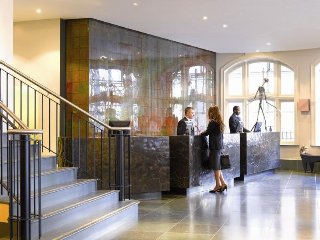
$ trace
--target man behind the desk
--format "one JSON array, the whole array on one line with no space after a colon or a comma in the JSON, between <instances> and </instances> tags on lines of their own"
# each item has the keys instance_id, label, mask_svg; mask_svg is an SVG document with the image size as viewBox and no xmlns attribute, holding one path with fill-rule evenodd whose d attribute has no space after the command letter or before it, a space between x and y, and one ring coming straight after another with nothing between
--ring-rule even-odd
<instances>
[{"instance_id":1,"label":"man behind the desk","mask_svg":"<svg viewBox=\"0 0 320 240\"><path fill-rule=\"evenodd\" d=\"M248 129L244 128L243 123L240 118L239 116L240 114L240 107L238 106L234 106L233 109L233 113L230 117L229 119L229 123L230 133L236 133L247 132L251 132Z\"/></svg>"},{"instance_id":2,"label":"man behind the desk","mask_svg":"<svg viewBox=\"0 0 320 240\"><path fill-rule=\"evenodd\" d=\"M185 110L185 117L181 119L178 123L177 128L177 135L194 135L194 128L193 124L194 110L192 107L186 107ZM188 123L188 127L187 125Z\"/></svg>"}]
</instances>

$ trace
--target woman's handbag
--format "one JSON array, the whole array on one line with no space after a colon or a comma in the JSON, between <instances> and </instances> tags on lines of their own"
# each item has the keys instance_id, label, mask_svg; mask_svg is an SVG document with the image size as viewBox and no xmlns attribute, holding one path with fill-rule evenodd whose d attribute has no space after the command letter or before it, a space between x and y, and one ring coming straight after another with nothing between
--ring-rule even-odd
<instances>
[{"instance_id":1,"label":"woman's handbag","mask_svg":"<svg viewBox=\"0 0 320 240\"><path fill-rule=\"evenodd\" d=\"M227 169L231 168L230 157L229 159L229 154L223 154L223 152L220 156L220 160L221 170L226 169Z\"/></svg>"}]
</instances>

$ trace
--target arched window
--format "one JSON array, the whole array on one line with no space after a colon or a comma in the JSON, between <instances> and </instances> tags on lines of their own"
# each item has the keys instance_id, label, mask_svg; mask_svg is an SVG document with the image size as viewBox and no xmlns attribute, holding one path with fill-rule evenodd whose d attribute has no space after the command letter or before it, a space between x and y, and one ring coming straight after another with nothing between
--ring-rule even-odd
<instances>
[{"instance_id":1,"label":"arched window","mask_svg":"<svg viewBox=\"0 0 320 240\"><path fill-rule=\"evenodd\" d=\"M226 126L228 126L228 119L232 112L233 106L238 105L241 109L241 117L247 129L252 130L256 122L262 122L262 131L279 131L281 134L281 144L291 144L295 142L296 136L295 126L296 120L296 108L294 98L295 83L294 76L294 71L286 65L276 60L263 60L247 61L236 64L224 71L224 113Z\"/></svg>"}]
</instances>

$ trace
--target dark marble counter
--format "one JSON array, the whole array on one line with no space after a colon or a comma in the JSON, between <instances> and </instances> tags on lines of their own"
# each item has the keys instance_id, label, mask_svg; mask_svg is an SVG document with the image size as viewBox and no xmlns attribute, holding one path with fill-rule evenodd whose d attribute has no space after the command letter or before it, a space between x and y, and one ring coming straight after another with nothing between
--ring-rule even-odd
<instances>
[{"instance_id":1,"label":"dark marble counter","mask_svg":"<svg viewBox=\"0 0 320 240\"><path fill-rule=\"evenodd\" d=\"M132 198L141 194L148 194L159 193L170 190L170 175L169 144L169 136L132 136L130 139L130 181ZM108 189L114 184L115 174L115 149L113 138L110 140L110 146L108 137L101 139L80 139L73 140L74 149L72 154L71 149L71 138L59 138L59 145L60 149L59 152L68 162L60 160L60 166L73 166L78 167L78 178L96 178L100 180L98 187L102 189ZM128 142L126 139L125 144L126 153L125 156L125 163L126 185L128 181ZM109 146L111 149L110 161L109 159Z\"/></svg>"},{"instance_id":2,"label":"dark marble counter","mask_svg":"<svg viewBox=\"0 0 320 240\"><path fill-rule=\"evenodd\" d=\"M133 137L131 137L131 182L132 186L131 190L133 194L152 193L170 190L170 172L169 149L169 136L149 136L151 137L142 136Z\"/></svg>"},{"instance_id":3,"label":"dark marble counter","mask_svg":"<svg viewBox=\"0 0 320 240\"><path fill-rule=\"evenodd\" d=\"M280 132L252 132L250 133L244 133L240 134L241 154L240 153L241 170L241 174L240 179L244 179L244 175L250 175L262 172L280 167Z\"/></svg>"},{"instance_id":4,"label":"dark marble counter","mask_svg":"<svg viewBox=\"0 0 320 240\"><path fill-rule=\"evenodd\" d=\"M190 193L194 191L199 191L212 188L213 182L213 172L204 168L202 164L201 153L201 136L169 136L170 152L170 185L171 191L186 193ZM225 134L224 137L225 152L229 154L232 165L231 169L223 170L224 175L227 180L233 180L235 178L240 176L240 134Z\"/></svg>"}]
</instances>

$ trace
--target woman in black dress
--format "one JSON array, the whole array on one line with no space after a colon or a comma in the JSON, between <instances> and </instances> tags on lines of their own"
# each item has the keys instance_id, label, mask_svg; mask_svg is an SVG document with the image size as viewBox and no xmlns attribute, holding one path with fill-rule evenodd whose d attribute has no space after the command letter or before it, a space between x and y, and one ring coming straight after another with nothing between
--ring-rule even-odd
<instances>
[{"instance_id":1,"label":"woman in black dress","mask_svg":"<svg viewBox=\"0 0 320 240\"><path fill-rule=\"evenodd\" d=\"M228 189L222 173L220 163L220 159L221 151L224 147L223 146L223 138L224 126L221 114L218 106L213 106L209 108L208 113L209 121L208 125L207 130L200 134L205 136L209 135L209 146L210 152L209 156L210 166L213 171L214 176L216 184L212 191L210 190L211 193L222 192Z\"/></svg>"}]
</instances>

